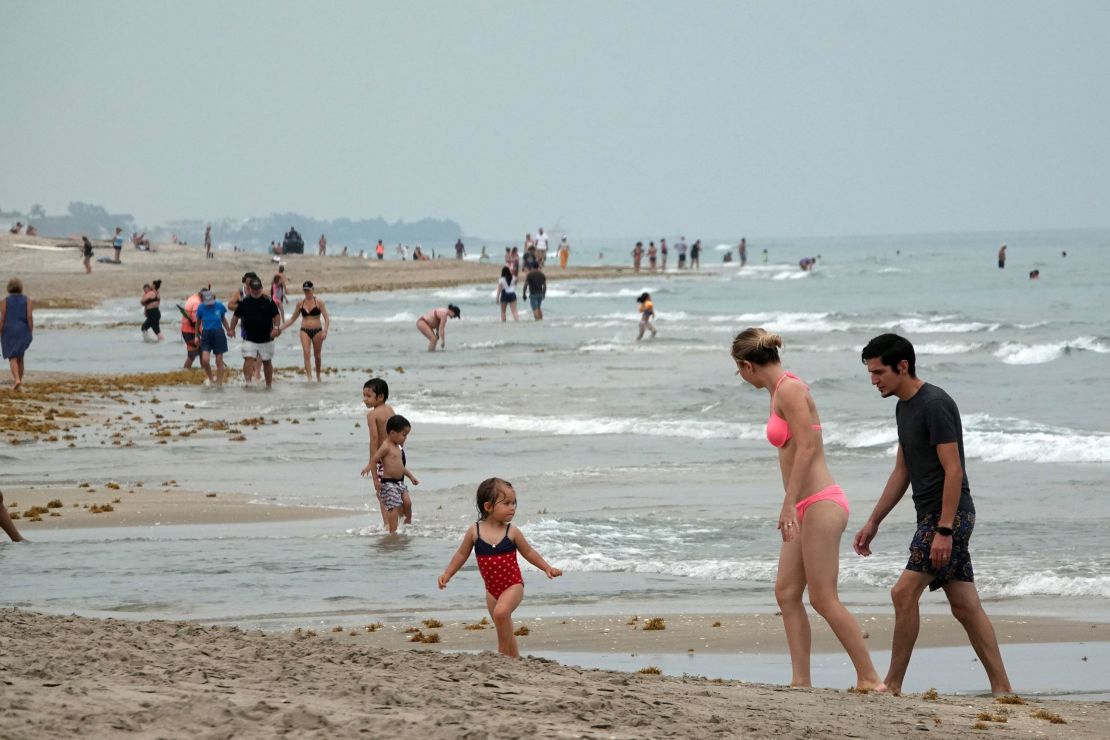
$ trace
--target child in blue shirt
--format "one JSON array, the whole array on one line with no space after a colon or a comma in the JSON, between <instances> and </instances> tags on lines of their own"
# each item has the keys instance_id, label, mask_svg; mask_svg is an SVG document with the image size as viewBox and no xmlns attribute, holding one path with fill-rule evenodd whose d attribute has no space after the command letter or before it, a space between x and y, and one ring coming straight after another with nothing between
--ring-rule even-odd
<instances>
[{"instance_id":1,"label":"child in blue shirt","mask_svg":"<svg viewBox=\"0 0 1110 740\"><path fill-rule=\"evenodd\" d=\"M227 308L223 303L217 300L210 289L201 291L201 303L196 310L196 318L200 326L201 365L206 375L205 385L223 385L226 371L222 355L228 350L227 337L233 336L226 318ZM214 377L210 365L210 356L213 352L216 357L216 373Z\"/></svg>"}]
</instances>

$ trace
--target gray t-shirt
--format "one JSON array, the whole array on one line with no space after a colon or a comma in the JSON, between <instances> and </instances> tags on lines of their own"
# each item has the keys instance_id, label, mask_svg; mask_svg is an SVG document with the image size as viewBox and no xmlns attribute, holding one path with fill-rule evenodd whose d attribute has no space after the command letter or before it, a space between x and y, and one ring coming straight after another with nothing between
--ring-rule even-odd
<instances>
[{"instance_id":1,"label":"gray t-shirt","mask_svg":"<svg viewBox=\"0 0 1110 740\"><path fill-rule=\"evenodd\" d=\"M913 500L919 520L927 515L941 512L945 473L936 450L937 445L953 442L957 444L961 466L965 468L962 481L958 510L974 512L966 471L960 414L956 403L944 390L925 382L912 398L896 403L896 416L899 441L910 476Z\"/></svg>"}]
</instances>

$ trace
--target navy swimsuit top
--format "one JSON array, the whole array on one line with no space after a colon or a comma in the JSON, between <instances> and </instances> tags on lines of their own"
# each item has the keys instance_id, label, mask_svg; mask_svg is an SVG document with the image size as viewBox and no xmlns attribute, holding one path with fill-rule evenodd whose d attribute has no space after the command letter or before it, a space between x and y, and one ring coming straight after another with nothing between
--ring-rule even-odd
<instances>
[{"instance_id":1,"label":"navy swimsuit top","mask_svg":"<svg viewBox=\"0 0 1110 740\"><path fill-rule=\"evenodd\" d=\"M491 545L483 540L479 536L475 540L475 555L482 557L500 555L516 551L517 547L508 537L510 524L506 526L505 535L501 541L495 546ZM480 521L476 523L476 527L480 527Z\"/></svg>"}]
</instances>

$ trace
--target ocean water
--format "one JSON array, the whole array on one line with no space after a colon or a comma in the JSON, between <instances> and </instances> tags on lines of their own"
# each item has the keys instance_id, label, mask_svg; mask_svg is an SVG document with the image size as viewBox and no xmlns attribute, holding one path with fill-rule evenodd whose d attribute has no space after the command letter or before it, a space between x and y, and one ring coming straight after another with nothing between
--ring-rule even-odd
<instances>
[{"instance_id":1,"label":"ocean water","mask_svg":"<svg viewBox=\"0 0 1110 740\"><path fill-rule=\"evenodd\" d=\"M842 547L841 587L844 600L860 611L889 611L888 591L904 564L914 519L909 495L886 520L867 560L851 554L849 542L878 497L892 466L895 444L894 403L872 389L858 352L871 336L893 330L915 341L920 377L947 389L962 409L969 479L979 514L972 550L979 588L991 612L1110 618L1110 498L1105 494L1110 471L1110 231L751 241L747 267L720 262L723 252L709 239L699 274L647 272L619 279L560 281L552 268L544 322L500 323L491 285L324 296L335 323L325 346L325 364L341 369L318 386L285 379L271 392L188 387L159 391L160 406L132 407L139 413L235 420L259 414L282 422L248 432L244 444L201 434L162 447L139 434L132 449L103 447L93 429L72 449L48 443L0 449L2 485L177 479L183 489L247 493L260 502L334 507L337 518L301 523L73 530L35 533L31 547L0 547L4 604L49 611L142 618L191 618L273 628L405 619L415 615L477 616L485 607L473 559L442 593L435 582L475 512L477 482L494 474L514 482L520 500L517 523L541 553L567 573L552 581L525 566L526 596L520 615L776 610L772 590L780 539L774 525L783 494L774 450L762 439L769 397L738 380L728 349L736 331L761 325L785 337L784 364L809 383L820 412L830 470L851 498L852 516ZM138 341L139 314L134 300L118 300L87 311L39 310L30 368L112 373L176 368L184 353L178 341L155 346ZM358 476L367 459L361 387L372 371L390 382L392 404L414 424L406 449L421 486L412 489L416 521L401 537L384 537L370 485ZM429 354L413 323L427 309L450 302L460 304L464 318L448 325L447 352ZM572 260L588 264L628 262L628 244L576 245ZM636 296L646 289L655 298L658 338L637 343ZM278 341L277 365L300 365L298 338L290 331ZM1007 269L996 269L995 253L1002 240L1010 243ZM821 255L814 272L799 271L798 258ZM943 611L942 596L926 596L925 609ZM175 297L172 276L164 276L166 298Z\"/></svg>"}]
</instances>

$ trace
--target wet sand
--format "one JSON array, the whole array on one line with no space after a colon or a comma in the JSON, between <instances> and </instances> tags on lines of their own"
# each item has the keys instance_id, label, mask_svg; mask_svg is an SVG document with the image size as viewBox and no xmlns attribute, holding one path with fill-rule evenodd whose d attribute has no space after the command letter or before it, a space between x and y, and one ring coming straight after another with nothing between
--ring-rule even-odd
<instances>
[{"instance_id":1,"label":"wet sand","mask_svg":"<svg viewBox=\"0 0 1110 740\"><path fill-rule=\"evenodd\" d=\"M258 738L286 735L304 738L397 737L443 738L606 737L921 737L925 731L955 735L982 728L992 737L1110 737L1110 703L1026 700L1008 705L989 697L947 697L866 695L834 690L792 690L781 686L579 669L540 659L510 660L487 652L475 655L393 650L306 632L273 635L175 622L132 622L38 615L9 609L0 611L0 736L30 739L87 736Z\"/></svg>"}]
</instances>

